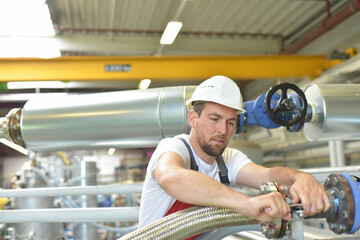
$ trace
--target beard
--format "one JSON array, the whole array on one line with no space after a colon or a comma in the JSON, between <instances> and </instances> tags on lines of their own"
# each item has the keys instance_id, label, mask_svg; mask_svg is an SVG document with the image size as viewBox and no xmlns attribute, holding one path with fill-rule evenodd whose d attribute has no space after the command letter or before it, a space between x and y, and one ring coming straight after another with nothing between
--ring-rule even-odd
<instances>
[{"instance_id":1,"label":"beard","mask_svg":"<svg viewBox=\"0 0 360 240\"><path fill-rule=\"evenodd\" d=\"M226 143L225 138L223 135L219 135L215 136L215 139L220 139L224 141L224 145L217 144L213 145L209 142L206 141L204 135L199 131L197 131L197 135L196 133L198 143L202 150L203 151L208 155L213 157L217 157L221 155L225 149L227 145L227 141Z\"/></svg>"}]
</instances>

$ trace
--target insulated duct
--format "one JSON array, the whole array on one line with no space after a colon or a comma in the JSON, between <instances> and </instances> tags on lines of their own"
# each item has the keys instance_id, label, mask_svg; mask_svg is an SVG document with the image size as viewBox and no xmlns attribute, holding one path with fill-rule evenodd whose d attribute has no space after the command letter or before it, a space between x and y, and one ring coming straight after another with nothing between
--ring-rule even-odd
<instances>
[{"instance_id":1,"label":"insulated duct","mask_svg":"<svg viewBox=\"0 0 360 240\"><path fill-rule=\"evenodd\" d=\"M342 139L351 140L360 139L360 109L359 105L360 99L360 85L356 84L318 84L320 85L311 84L305 89L304 93L310 107L311 113L309 119L309 121L304 124L303 131L306 138L311 141L320 140L337 140Z\"/></svg>"},{"instance_id":2,"label":"insulated duct","mask_svg":"<svg viewBox=\"0 0 360 240\"><path fill-rule=\"evenodd\" d=\"M69 95L60 99L56 98L33 99L28 101L20 112L16 112L8 118L10 123L1 125L7 127L3 127L4 137L8 127L12 139L18 143L35 152L41 152L67 150L103 149L112 147L117 148L155 147L162 138L190 132L190 128L187 122L187 112L185 102L191 95L195 88L191 86L157 88L145 90L137 90L76 95Z\"/></svg>"},{"instance_id":3,"label":"insulated duct","mask_svg":"<svg viewBox=\"0 0 360 240\"><path fill-rule=\"evenodd\" d=\"M159 240L165 239L180 240L211 230L224 227L243 225L251 225L260 223L255 219L238 213L230 209L214 207L205 207L195 206L172 214L137 230L126 235L118 240L156 239Z\"/></svg>"}]
</instances>

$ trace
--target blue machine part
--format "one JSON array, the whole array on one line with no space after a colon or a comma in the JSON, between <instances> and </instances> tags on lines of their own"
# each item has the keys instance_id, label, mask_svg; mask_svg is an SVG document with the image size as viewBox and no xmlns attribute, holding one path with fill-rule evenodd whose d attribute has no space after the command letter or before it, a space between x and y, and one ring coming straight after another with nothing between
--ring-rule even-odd
<instances>
[{"instance_id":1,"label":"blue machine part","mask_svg":"<svg viewBox=\"0 0 360 240\"><path fill-rule=\"evenodd\" d=\"M98 198L98 205L101 207L111 207L113 202L112 203L111 196L99 195Z\"/></svg>"},{"instance_id":2,"label":"blue machine part","mask_svg":"<svg viewBox=\"0 0 360 240\"><path fill-rule=\"evenodd\" d=\"M242 132L244 125L245 121L245 117L246 113L242 113L239 115L239 119L238 128L236 134L240 134Z\"/></svg>"},{"instance_id":3,"label":"blue machine part","mask_svg":"<svg viewBox=\"0 0 360 240\"><path fill-rule=\"evenodd\" d=\"M360 227L360 182L354 180L354 179L351 175L342 173L344 174L341 174L347 181L351 189L353 195L354 203L354 222L352 226L352 227L348 233L351 234L355 233Z\"/></svg>"},{"instance_id":4,"label":"blue machine part","mask_svg":"<svg viewBox=\"0 0 360 240\"><path fill-rule=\"evenodd\" d=\"M260 126L269 129L277 128L280 127L278 124L273 122L269 117L266 111L265 106L265 94L260 96L255 100L245 102L245 107L246 113L240 115L239 124L239 128L237 133L241 133L243 128L244 124L251 126ZM272 97L271 104L272 108L278 106L281 95L275 92ZM299 123L286 129L290 132L296 132L300 130L302 125L303 124ZM297 107L301 104L299 99L296 94L290 93L290 97ZM285 114L279 114L279 118L286 121L292 118L294 116L289 113Z\"/></svg>"},{"instance_id":5,"label":"blue machine part","mask_svg":"<svg viewBox=\"0 0 360 240\"><path fill-rule=\"evenodd\" d=\"M245 102L245 106L246 114L245 112L246 120L245 124L247 125L253 126L260 126L269 129L275 128L279 127L279 125L270 120L266 112L264 99L265 101L265 94L260 95L256 100ZM272 99L276 99L275 102L280 99L280 95L276 93L275 93Z\"/></svg>"}]
</instances>

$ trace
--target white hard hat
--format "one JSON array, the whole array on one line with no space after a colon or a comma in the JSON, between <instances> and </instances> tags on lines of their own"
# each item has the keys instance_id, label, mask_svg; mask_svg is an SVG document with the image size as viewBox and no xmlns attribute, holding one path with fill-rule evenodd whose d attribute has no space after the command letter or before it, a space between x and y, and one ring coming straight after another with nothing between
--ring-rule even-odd
<instances>
[{"instance_id":1,"label":"white hard hat","mask_svg":"<svg viewBox=\"0 0 360 240\"><path fill-rule=\"evenodd\" d=\"M204 101L217 103L237 110L241 113L246 111L243 108L243 100L239 88L234 81L227 77L217 75L219 76L214 76L208 79L203 82L197 87L193 93L191 98L186 103L188 109L191 110L192 108L192 103L196 101Z\"/></svg>"}]
</instances>

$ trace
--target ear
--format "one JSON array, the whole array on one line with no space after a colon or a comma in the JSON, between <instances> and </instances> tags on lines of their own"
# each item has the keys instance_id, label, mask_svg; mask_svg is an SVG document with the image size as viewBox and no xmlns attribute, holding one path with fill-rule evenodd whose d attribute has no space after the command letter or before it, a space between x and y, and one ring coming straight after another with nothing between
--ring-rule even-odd
<instances>
[{"instance_id":1,"label":"ear","mask_svg":"<svg viewBox=\"0 0 360 240\"><path fill-rule=\"evenodd\" d=\"M193 110L189 113L188 118L189 125L193 128L195 125L195 123L198 118L198 114Z\"/></svg>"}]
</instances>

